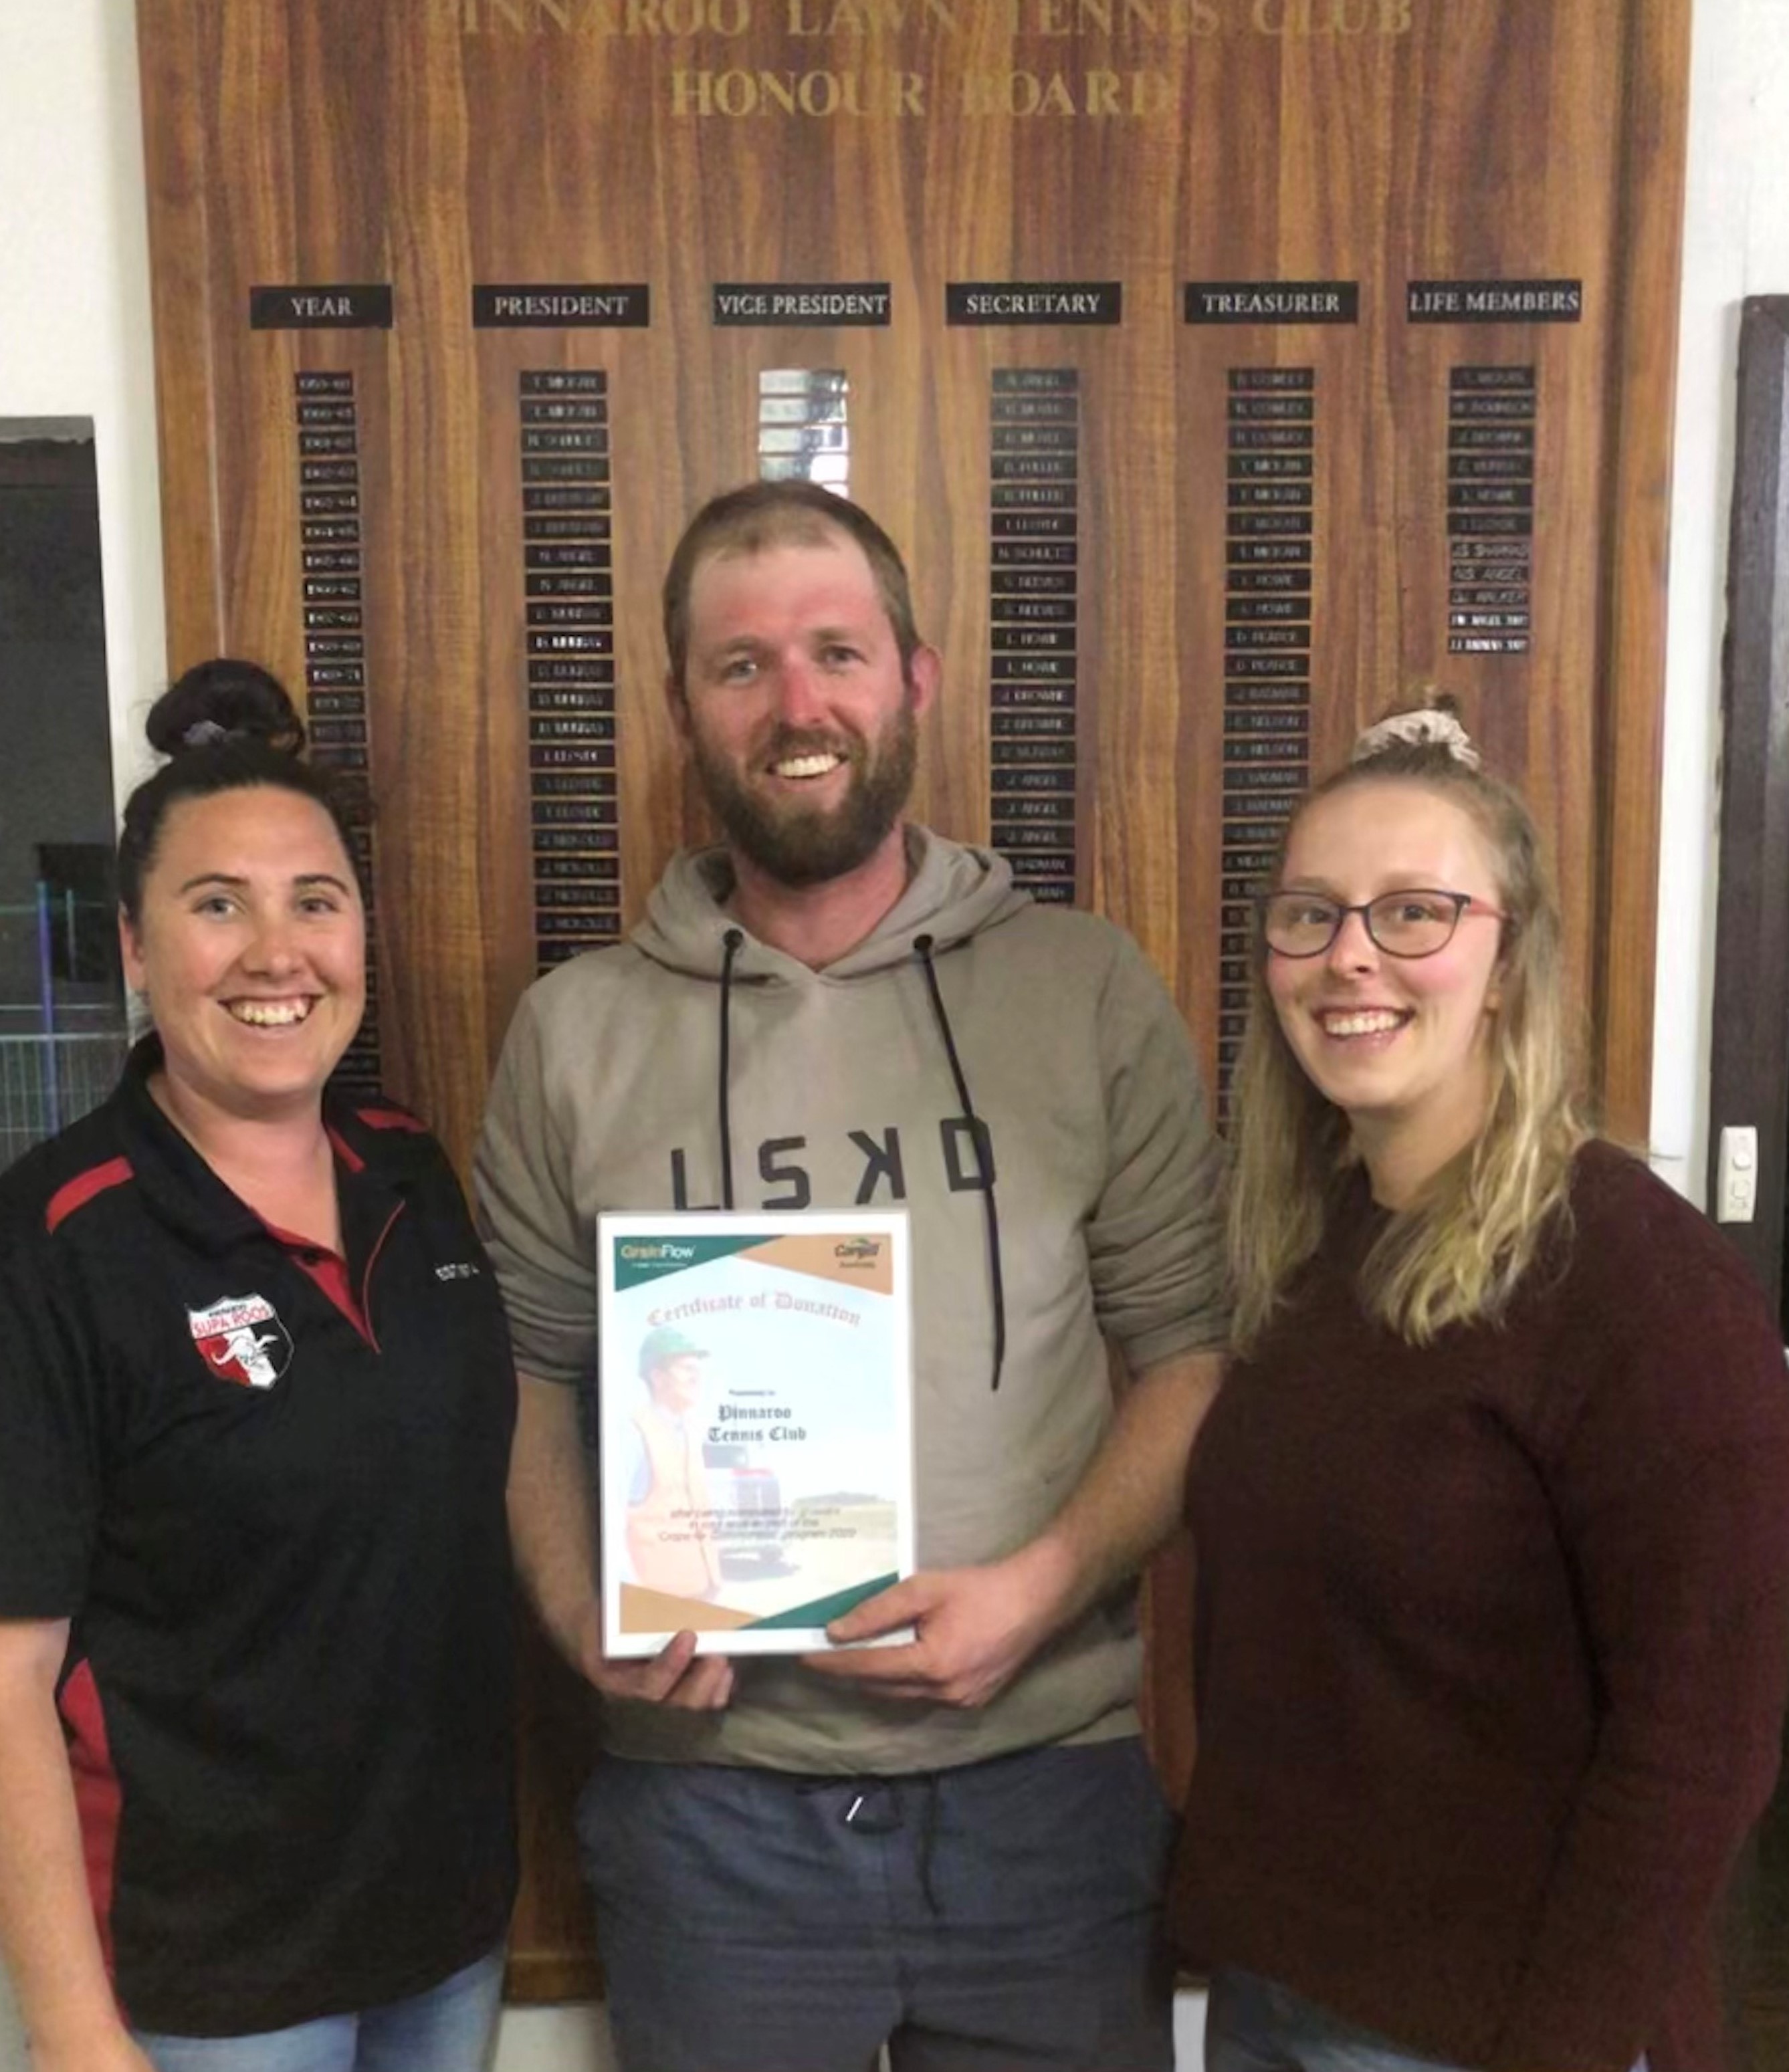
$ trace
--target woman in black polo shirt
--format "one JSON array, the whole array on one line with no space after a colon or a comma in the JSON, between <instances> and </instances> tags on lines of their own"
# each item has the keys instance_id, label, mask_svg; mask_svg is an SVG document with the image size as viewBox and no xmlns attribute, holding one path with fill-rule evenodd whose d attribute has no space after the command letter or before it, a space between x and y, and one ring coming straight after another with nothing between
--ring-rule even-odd
<instances>
[{"instance_id":1,"label":"woman in black polo shirt","mask_svg":"<svg viewBox=\"0 0 1789 2072\"><path fill-rule=\"evenodd\" d=\"M0 1934L39 2066L97 2072L475 2072L489 2051L512 1886L511 1609L503 1499L515 1391L496 1289L446 1161L415 1120L376 1096L326 1087L361 1024L366 925L342 793L301 757L304 732L280 687L259 670L220 662L188 673L150 713L150 742L170 758L128 804L119 860L124 961L154 1022L111 1100L0 1178Z\"/></svg>"}]
</instances>

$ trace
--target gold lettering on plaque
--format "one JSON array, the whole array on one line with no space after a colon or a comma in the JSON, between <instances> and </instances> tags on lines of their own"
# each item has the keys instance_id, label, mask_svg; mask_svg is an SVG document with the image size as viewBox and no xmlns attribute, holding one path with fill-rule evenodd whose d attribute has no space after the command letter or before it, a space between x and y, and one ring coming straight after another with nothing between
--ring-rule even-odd
<instances>
[{"instance_id":1,"label":"gold lettering on plaque","mask_svg":"<svg viewBox=\"0 0 1789 2072\"><path fill-rule=\"evenodd\" d=\"M1219 36L1228 29L1281 38L1386 38L1406 35L1413 30L1416 0L766 0L765 14L795 36L873 35L927 31L955 38L984 20L1008 34L1064 38L1092 35L1164 35L1178 40ZM685 38L708 35L736 39L754 27L754 0L434 0L434 16L467 35L497 34Z\"/></svg>"},{"instance_id":2,"label":"gold lettering on plaque","mask_svg":"<svg viewBox=\"0 0 1789 2072\"><path fill-rule=\"evenodd\" d=\"M708 35L733 39L747 33L753 27L752 0L444 0L444 9L465 35L506 28L524 33L664 38Z\"/></svg>"},{"instance_id":3,"label":"gold lettering on plaque","mask_svg":"<svg viewBox=\"0 0 1789 2072\"><path fill-rule=\"evenodd\" d=\"M724 71L673 69L671 76L672 113L677 117L738 118L779 114L818 118L922 117L925 113L925 78L917 72L815 70L802 73L737 68Z\"/></svg>"},{"instance_id":4,"label":"gold lettering on plaque","mask_svg":"<svg viewBox=\"0 0 1789 2072\"><path fill-rule=\"evenodd\" d=\"M951 35L959 32L959 19L947 0L787 0L787 27L792 35L807 36L845 34L870 35L885 31L898 31L910 27L936 27Z\"/></svg>"},{"instance_id":5,"label":"gold lettering on plaque","mask_svg":"<svg viewBox=\"0 0 1789 2072\"><path fill-rule=\"evenodd\" d=\"M960 82L960 110L971 117L1108 116L1158 117L1174 106L1174 83L1168 75L1145 69L1120 72L1097 68L1082 76L1067 75L1059 71L1044 75L1027 70L965 73Z\"/></svg>"},{"instance_id":6,"label":"gold lettering on plaque","mask_svg":"<svg viewBox=\"0 0 1789 2072\"><path fill-rule=\"evenodd\" d=\"M1261 33L1288 37L1392 35L1408 34L1411 29L1413 0L1253 0L1252 22Z\"/></svg>"}]
</instances>

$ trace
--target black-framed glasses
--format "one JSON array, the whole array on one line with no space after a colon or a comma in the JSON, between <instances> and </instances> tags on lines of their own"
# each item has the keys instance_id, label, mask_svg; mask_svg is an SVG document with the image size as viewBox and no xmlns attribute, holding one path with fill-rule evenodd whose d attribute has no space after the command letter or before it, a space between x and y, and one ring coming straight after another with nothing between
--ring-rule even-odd
<instances>
[{"instance_id":1,"label":"black-framed glasses","mask_svg":"<svg viewBox=\"0 0 1789 2072\"><path fill-rule=\"evenodd\" d=\"M1262 895L1259 901L1265 941L1274 953L1293 959L1323 954L1334 944L1349 915L1359 914L1371 941L1386 955L1404 959L1419 959L1436 954L1451 942L1462 917L1468 911L1502 921L1507 917L1471 895L1431 888L1407 888L1388 892L1369 902L1347 904L1312 892L1281 891Z\"/></svg>"}]
</instances>

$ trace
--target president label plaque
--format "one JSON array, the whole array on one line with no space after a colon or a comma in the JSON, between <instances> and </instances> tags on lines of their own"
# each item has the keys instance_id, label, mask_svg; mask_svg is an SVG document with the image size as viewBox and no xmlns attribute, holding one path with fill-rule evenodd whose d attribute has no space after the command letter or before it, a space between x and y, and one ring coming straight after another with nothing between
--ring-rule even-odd
<instances>
[{"instance_id":1,"label":"president label plaque","mask_svg":"<svg viewBox=\"0 0 1789 2072\"><path fill-rule=\"evenodd\" d=\"M476 284L472 288L472 320L475 328L644 328L650 323L650 291L646 284Z\"/></svg>"},{"instance_id":2,"label":"president label plaque","mask_svg":"<svg viewBox=\"0 0 1789 2072\"><path fill-rule=\"evenodd\" d=\"M530 812L537 964L543 969L619 938L621 892L616 789L615 675L607 372L604 370L561 368L523 372L519 378L518 408ZM573 479L557 471L569 460L577 464Z\"/></svg>"}]
</instances>

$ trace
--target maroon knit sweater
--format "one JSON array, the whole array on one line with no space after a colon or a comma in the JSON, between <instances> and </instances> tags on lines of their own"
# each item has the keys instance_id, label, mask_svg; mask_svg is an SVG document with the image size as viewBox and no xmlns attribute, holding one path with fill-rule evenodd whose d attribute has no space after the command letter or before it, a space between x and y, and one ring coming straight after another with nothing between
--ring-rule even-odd
<instances>
[{"instance_id":1,"label":"maroon knit sweater","mask_svg":"<svg viewBox=\"0 0 1789 2072\"><path fill-rule=\"evenodd\" d=\"M1195 1635L1200 1741L1171 1902L1176 1943L1188 1963L1249 1968L1418 2053L1496 2072L1622 2072L1645 2051L1655 2072L1714 2072L1722 2057L1714 1959L1715 1911L1738 1849L1772 1787L1789 1665L1789 1379L1775 1324L1741 1262L1703 1218L1627 1155L1593 1145L1577 1160L1569 1253L1530 1276L1503 1327L1454 1328L1420 1350L1363 1318L1352 1276L1383 1219L1361 1188L1288 1311L1230 1377L1207 1422L1188 1476L1199 1565Z\"/></svg>"}]
</instances>

